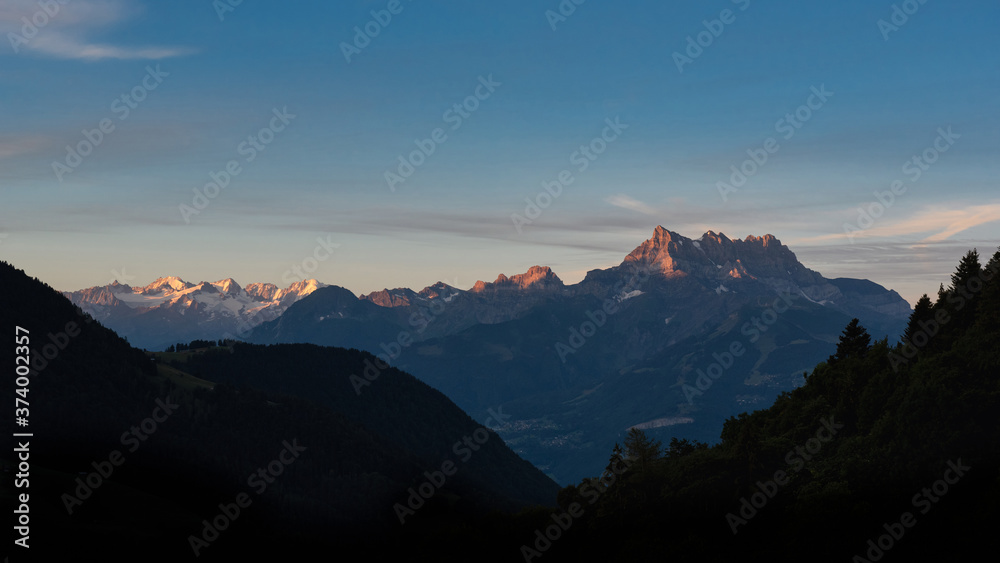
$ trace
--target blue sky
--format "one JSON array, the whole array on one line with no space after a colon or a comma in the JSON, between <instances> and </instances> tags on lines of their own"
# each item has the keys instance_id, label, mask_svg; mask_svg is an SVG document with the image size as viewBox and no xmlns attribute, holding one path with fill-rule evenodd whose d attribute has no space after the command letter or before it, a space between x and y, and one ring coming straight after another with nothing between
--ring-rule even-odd
<instances>
[{"instance_id":1,"label":"blue sky","mask_svg":"<svg viewBox=\"0 0 1000 563\"><path fill-rule=\"evenodd\" d=\"M284 282L292 265L315 267L309 276L362 293L387 287L422 287L441 280L463 288L538 264L551 266L566 282L576 282L590 269L616 264L659 225L695 239L708 229L734 237L774 233L809 267L829 277L864 277L895 289L911 302L947 280L964 251L975 246L987 257L1000 245L1000 119L996 108L1000 93L1000 5L992 1L925 1L762 2L758 0L675 2L587 0L579 5L555 0L523 2L413 1L266 2L246 0L226 12L210 1L73 0L44 6L33 0L6 0L0 8L0 256L63 291L120 281L143 285L168 274L192 281ZM229 166L238 171L211 200L194 195ZM402 182L387 181L385 173L401 174L400 157L416 165ZM548 204L528 224L511 216L529 218L526 199ZM338 245L314 263L319 239ZM732 183L733 167L750 173L739 187ZM84 157L67 156L67 145L90 152ZM859 219L859 206L878 215ZM565 170L566 186L551 188ZM378 34L355 39L366 27Z\"/></svg>"}]
</instances>

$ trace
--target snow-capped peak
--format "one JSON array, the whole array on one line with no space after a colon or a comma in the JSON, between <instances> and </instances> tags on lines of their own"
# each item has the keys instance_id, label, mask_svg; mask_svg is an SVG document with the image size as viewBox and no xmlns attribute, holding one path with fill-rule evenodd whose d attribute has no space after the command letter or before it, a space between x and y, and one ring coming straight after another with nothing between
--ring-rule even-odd
<instances>
[{"instance_id":1,"label":"snow-capped peak","mask_svg":"<svg viewBox=\"0 0 1000 563\"><path fill-rule=\"evenodd\" d=\"M243 290L236 281L231 278L227 278L210 284L223 293L234 295L239 295Z\"/></svg>"},{"instance_id":2,"label":"snow-capped peak","mask_svg":"<svg viewBox=\"0 0 1000 563\"><path fill-rule=\"evenodd\" d=\"M308 279L291 284L288 288L283 289L276 292L273 299L278 300L284 300L290 296L294 296L296 300L310 294L320 288L327 287L327 284L324 284L314 279Z\"/></svg>"},{"instance_id":3,"label":"snow-capped peak","mask_svg":"<svg viewBox=\"0 0 1000 563\"><path fill-rule=\"evenodd\" d=\"M182 291L193 287L193 285L183 281L179 277L162 277L157 279L148 285L138 290L142 293L170 293L176 291Z\"/></svg>"}]
</instances>

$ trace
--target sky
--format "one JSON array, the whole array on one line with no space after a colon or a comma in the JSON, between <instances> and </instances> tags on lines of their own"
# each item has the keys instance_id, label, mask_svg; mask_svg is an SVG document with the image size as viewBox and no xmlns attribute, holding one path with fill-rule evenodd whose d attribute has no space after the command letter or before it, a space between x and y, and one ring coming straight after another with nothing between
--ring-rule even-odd
<instances>
[{"instance_id":1,"label":"sky","mask_svg":"<svg viewBox=\"0 0 1000 563\"><path fill-rule=\"evenodd\" d=\"M420 288L441 281L462 288L547 264L568 284L580 281L588 270L616 265L660 225L693 239L710 230L735 238L773 233L807 266L829 277L871 278L913 302L945 283L966 251L976 247L986 260L1000 247L1000 72L1000 3L983 0L844 0L836 2L542 0L498 2L383 0L366 1L108 0L3 0L0 8L0 257L62 291L119 282L142 286L166 275L196 283L232 277L242 284L314 278L361 293L396 287Z\"/></svg>"}]
</instances>

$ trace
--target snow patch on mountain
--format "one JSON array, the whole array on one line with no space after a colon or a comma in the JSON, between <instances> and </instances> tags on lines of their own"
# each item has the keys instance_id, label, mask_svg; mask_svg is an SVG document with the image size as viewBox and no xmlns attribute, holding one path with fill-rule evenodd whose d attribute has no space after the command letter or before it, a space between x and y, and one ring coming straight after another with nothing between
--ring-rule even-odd
<instances>
[{"instance_id":1,"label":"snow patch on mountain","mask_svg":"<svg viewBox=\"0 0 1000 563\"><path fill-rule=\"evenodd\" d=\"M644 295L644 292L640 290L635 290L621 293L616 297L619 302L627 300L640 295Z\"/></svg>"}]
</instances>

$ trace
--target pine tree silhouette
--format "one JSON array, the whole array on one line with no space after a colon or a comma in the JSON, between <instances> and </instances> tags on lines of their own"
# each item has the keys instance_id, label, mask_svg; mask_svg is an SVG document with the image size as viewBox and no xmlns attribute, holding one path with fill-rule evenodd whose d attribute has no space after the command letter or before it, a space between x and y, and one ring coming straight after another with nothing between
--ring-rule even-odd
<instances>
[{"instance_id":1,"label":"pine tree silhouette","mask_svg":"<svg viewBox=\"0 0 1000 563\"><path fill-rule=\"evenodd\" d=\"M871 337L865 328L861 326L858 318L854 318L847 326L844 330L840 338L837 348L836 353L828 359L828 364L833 365L839 361L851 358L863 358L867 353L870 347Z\"/></svg>"}]
</instances>

